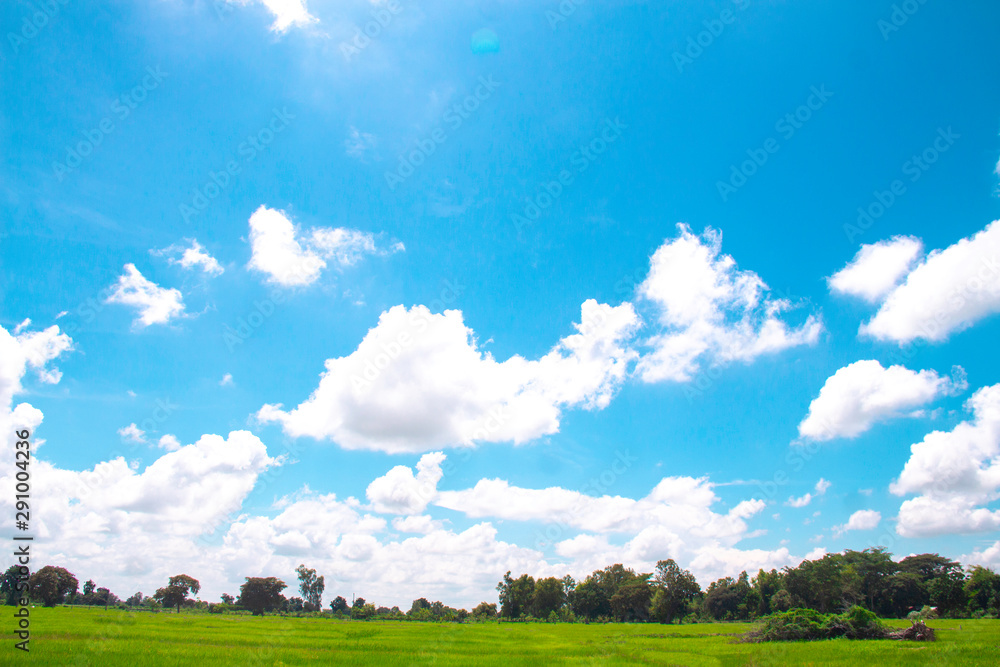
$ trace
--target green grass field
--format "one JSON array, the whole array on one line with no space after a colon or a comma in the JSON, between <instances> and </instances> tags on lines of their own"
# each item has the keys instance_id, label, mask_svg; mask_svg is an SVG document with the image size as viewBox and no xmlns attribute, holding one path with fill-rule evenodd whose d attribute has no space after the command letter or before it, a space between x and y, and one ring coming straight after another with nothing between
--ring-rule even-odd
<instances>
[{"instance_id":1,"label":"green grass field","mask_svg":"<svg viewBox=\"0 0 1000 667\"><path fill-rule=\"evenodd\" d=\"M258 666L327 664L346 665L460 665L563 664L586 665L646 664L669 665L1000 665L1000 620L961 621L939 620L929 623L938 633L937 643L838 640L804 643L753 645L731 643L735 635L750 627L745 624L660 625L656 624L444 624L401 622L357 622L310 618L255 617L190 613L134 613L82 608L31 609L31 655L15 650L10 633L4 633L7 644L0 652L0 664L169 666L173 665L224 664ZM906 620L892 623L905 628Z\"/></svg>"}]
</instances>

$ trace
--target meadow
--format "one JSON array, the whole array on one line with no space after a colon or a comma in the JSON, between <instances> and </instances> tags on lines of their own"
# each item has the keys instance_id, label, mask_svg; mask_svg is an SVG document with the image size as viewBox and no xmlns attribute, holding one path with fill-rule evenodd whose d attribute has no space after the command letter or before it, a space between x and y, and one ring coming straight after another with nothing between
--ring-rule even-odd
<instances>
[{"instance_id":1,"label":"meadow","mask_svg":"<svg viewBox=\"0 0 1000 667\"><path fill-rule=\"evenodd\" d=\"M619 624L470 623L462 624L379 621L341 621L322 618L132 612L74 607L44 608L32 608L30 655L14 649L9 635L0 654L0 664L164 666L202 664L227 664L265 667L322 664L369 665L501 665L522 664L623 665L640 664L671 665L973 665L1000 664L1000 620L936 620L929 623L938 633L938 641L932 643L834 640L814 642L752 645L733 643L735 636L749 629L749 624L729 623L683 625ZM905 627L908 621L890 621L894 626Z\"/></svg>"}]
</instances>

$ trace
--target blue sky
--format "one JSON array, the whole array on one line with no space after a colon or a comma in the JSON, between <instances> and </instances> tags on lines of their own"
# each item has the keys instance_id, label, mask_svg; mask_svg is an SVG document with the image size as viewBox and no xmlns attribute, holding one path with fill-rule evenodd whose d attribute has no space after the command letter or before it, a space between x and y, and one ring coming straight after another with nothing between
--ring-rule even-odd
<instances>
[{"instance_id":1,"label":"blue sky","mask_svg":"<svg viewBox=\"0 0 1000 667\"><path fill-rule=\"evenodd\" d=\"M203 581L203 599L235 591L245 576L293 576L300 561L327 575L327 596L355 593L389 606L425 596L464 606L489 598L504 571L579 576L616 561L644 570L672 556L703 582L742 570L790 565L824 552L886 544L898 556L929 551L1000 567L1000 364L998 178L1000 94L993 69L1000 8L988 2L820 3L748 2L458 3L157 0L92 4L54 1L3 5L0 196L0 423L35 432L33 527L40 556L125 595L154 589L181 570Z\"/></svg>"}]
</instances>

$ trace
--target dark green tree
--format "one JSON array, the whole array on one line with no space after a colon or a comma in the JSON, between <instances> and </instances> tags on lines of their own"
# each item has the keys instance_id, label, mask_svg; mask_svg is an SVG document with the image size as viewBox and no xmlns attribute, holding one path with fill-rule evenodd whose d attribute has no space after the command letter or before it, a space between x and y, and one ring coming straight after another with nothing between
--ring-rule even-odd
<instances>
[{"instance_id":1,"label":"dark green tree","mask_svg":"<svg viewBox=\"0 0 1000 667\"><path fill-rule=\"evenodd\" d=\"M274 577L261 578L257 577L246 577L246 582L241 586L240 593L237 603L241 606L250 610L255 615L263 615L267 612L282 608L285 602L285 598L281 593L287 586L283 581Z\"/></svg>"},{"instance_id":2,"label":"dark green tree","mask_svg":"<svg viewBox=\"0 0 1000 667\"><path fill-rule=\"evenodd\" d=\"M679 567L673 559L658 561L653 578L653 585L655 590L651 603L651 616L656 620L662 623L671 623L674 618L682 617L686 614L689 604L702 592L695 578L690 572Z\"/></svg>"},{"instance_id":3,"label":"dark green tree","mask_svg":"<svg viewBox=\"0 0 1000 667\"><path fill-rule=\"evenodd\" d=\"M30 594L33 599L40 600L47 607L52 607L63 602L68 595L76 592L78 585L78 579L63 567L45 566L30 576L29 583Z\"/></svg>"}]
</instances>

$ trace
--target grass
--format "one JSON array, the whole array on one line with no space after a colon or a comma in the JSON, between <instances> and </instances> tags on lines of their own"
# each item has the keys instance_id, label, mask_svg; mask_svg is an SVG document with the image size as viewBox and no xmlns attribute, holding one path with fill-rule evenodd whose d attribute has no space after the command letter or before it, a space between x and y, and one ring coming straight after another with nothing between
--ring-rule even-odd
<instances>
[{"instance_id":1,"label":"grass","mask_svg":"<svg viewBox=\"0 0 1000 667\"><path fill-rule=\"evenodd\" d=\"M936 620L929 623L938 633L937 643L833 640L800 643L736 644L731 641L750 627L746 624L659 625L655 624L443 624L404 622L357 622L307 618L129 612L67 607L31 609L31 649L29 657L13 648L13 640L5 632L7 646L0 648L0 664L89 665L167 666L201 664L276 666L324 664L351 665L696 665L971 665L1000 664L1000 620ZM904 628L908 621L896 621L889 624Z\"/></svg>"}]
</instances>

